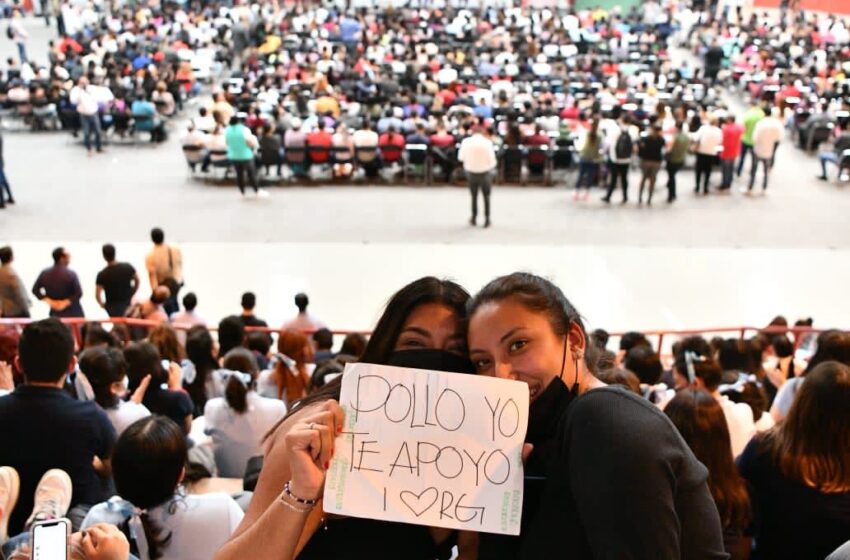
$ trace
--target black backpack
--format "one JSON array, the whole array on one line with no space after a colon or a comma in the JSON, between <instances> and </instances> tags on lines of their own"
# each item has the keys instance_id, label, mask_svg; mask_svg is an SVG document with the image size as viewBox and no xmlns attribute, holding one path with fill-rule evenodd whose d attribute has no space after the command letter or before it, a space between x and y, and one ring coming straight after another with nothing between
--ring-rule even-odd
<instances>
[{"instance_id":1,"label":"black backpack","mask_svg":"<svg viewBox=\"0 0 850 560\"><path fill-rule=\"evenodd\" d=\"M9 39L14 39L14 33L12 29L11 30L11 25L8 25L6 29L6 34Z\"/></svg>"},{"instance_id":2,"label":"black backpack","mask_svg":"<svg viewBox=\"0 0 850 560\"><path fill-rule=\"evenodd\" d=\"M633 151L632 139L628 131L622 130L617 140L615 147L615 152L617 159L627 159L631 158Z\"/></svg>"}]
</instances>

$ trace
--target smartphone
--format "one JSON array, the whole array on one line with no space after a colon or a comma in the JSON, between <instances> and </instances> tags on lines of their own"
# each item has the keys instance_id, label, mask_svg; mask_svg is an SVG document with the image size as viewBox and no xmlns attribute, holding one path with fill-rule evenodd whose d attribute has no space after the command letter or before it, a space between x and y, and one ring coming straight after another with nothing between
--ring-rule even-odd
<instances>
[{"instance_id":1,"label":"smartphone","mask_svg":"<svg viewBox=\"0 0 850 560\"><path fill-rule=\"evenodd\" d=\"M71 532L71 523L66 517L61 519L49 520L36 523L32 526L32 560L68 560L69 556L69 544Z\"/></svg>"}]
</instances>

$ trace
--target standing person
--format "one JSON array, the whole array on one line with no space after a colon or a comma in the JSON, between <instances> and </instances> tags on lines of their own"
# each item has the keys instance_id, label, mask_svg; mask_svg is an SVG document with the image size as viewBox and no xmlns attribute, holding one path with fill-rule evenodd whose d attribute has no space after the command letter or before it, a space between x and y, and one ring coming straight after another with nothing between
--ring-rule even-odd
<instances>
[{"instance_id":1,"label":"standing person","mask_svg":"<svg viewBox=\"0 0 850 560\"><path fill-rule=\"evenodd\" d=\"M254 150L258 145L257 139L244 124L244 119L240 113L230 119L230 125L226 128L224 133L227 146L228 158L232 163L236 171L237 181L240 192L244 198L246 176L254 190L255 196L264 198L269 196L268 191L259 188L258 180L254 158Z\"/></svg>"},{"instance_id":2,"label":"standing person","mask_svg":"<svg viewBox=\"0 0 850 560\"><path fill-rule=\"evenodd\" d=\"M663 161L665 141L661 133L661 125L657 123L651 126L649 134L641 139L638 146L638 152L642 174L639 191L638 204L642 204L642 198L645 184L648 183L648 194L647 205L651 205L652 198L654 191L657 175L661 167Z\"/></svg>"},{"instance_id":3,"label":"standing person","mask_svg":"<svg viewBox=\"0 0 850 560\"><path fill-rule=\"evenodd\" d=\"M125 262L116 262L115 257L116 253L115 248L112 244L105 244L102 248L102 255L108 265L99 272L96 278L96 298L99 305L106 310L110 317L123 317L130 306L132 298L138 290L140 282L139 277L133 266Z\"/></svg>"},{"instance_id":4,"label":"standing person","mask_svg":"<svg viewBox=\"0 0 850 560\"><path fill-rule=\"evenodd\" d=\"M28 34L23 25L23 17L19 8L13 8L11 20L9 24L8 32L11 40L15 43L17 48L21 65L27 63L28 59L26 47L26 41L28 37Z\"/></svg>"},{"instance_id":5,"label":"standing person","mask_svg":"<svg viewBox=\"0 0 850 560\"><path fill-rule=\"evenodd\" d=\"M83 293L76 273L69 269L70 255L63 247L57 247L52 254L54 265L41 272L33 286L32 291L36 298L46 303L50 308L50 317L83 317L84 313L80 301Z\"/></svg>"},{"instance_id":6,"label":"standing person","mask_svg":"<svg viewBox=\"0 0 850 560\"><path fill-rule=\"evenodd\" d=\"M742 125L738 123L733 115L729 115L725 117L722 129L722 150L720 156L720 162L722 174L722 179L720 190L725 191L731 188L734 173L735 163L741 152L742 140L744 129Z\"/></svg>"},{"instance_id":7,"label":"standing person","mask_svg":"<svg viewBox=\"0 0 850 560\"><path fill-rule=\"evenodd\" d=\"M327 327L322 321L310 314L307 310L309 303L309 298L307 294L303 293L297 293L294 299L294 303L298 310L297 315L289 321L285 322L282 328L292 330L309 331L313 332L321 328Z\"/></svg>"},{"instance_id":8,"label":"standing person","mask_svg":"<svg viewBox=\"0 0 850 560\"><path fill-rule=\"evenodd\" d=\"M749 153L752 158L751 165L755 166L755 157L752 153L753 145L753 134L756 124L765 117L765 113L760 105L754 104L749 110L744 113L742 120L744 131L741 141L742 141L740 158L738 164L736 174L740 178L746 158Z\"/></svg>"},{"instance_id":9,"label":"standing person","mask_svg":"<svg viewBox=\"0 0 850 560\"><path fill-rule=\"evenodd\" d=\"M475 128L474 134L462 141L458 153L458 160L462 163L468 179L472 202L472 211L470 222L472 226L477 225L478 201L478 192L481 191L484 200L485 228L490 227L490 196L492 180L492 174L497 164L495 149L492 141L483 135L481 126Z\"/></svg>"},{"instance_id":10,"label":"standing person","mask_svg":"<svg viewBox=\"0 0 850 560\"><path fill-rule=\"evenodd\" d=\"M98 104L90 87L88 78L85 75L79 78L77 85L70 91L70 102L75 105L79 116L84 135L84 144L89 155L91 155L91 135L94 134L95 145L97 152L102 152L101 139L101 126L99 116L99 109Z\"/></svg>"},{"instance_id":11,"label":"standing person","mask_svg":"<svg viewBox=\"0 0 850 560\"><path fill-rule=\"evenodd\" d=\"M14 200L7 177L6 178L3 154L3 137L0 133L0 208L5 208L6 203L14 204Z\"/></svg>"},{"instance_id":12,"label":"standing person","mask_svg":"<svg viewBox=\"0 0 850 560\"><path fill-rule=\"evenodd\" d=\"M705 74L708 81L713 85L721 68L724 56L723 50L720 46L717 38L713 38L711 43L704 56Z\"/></svg>"},{"instance_id":13,"label":"standing person","mask_svg":"<svg viewBox=\"0 0 850 560\"><path fill-rule=\"evenodd\" d=\"M751 499L756 513L754 558L821 559L847 541L850 531L850 446L846 445L850 438L850 367L839 362L827 361L819 364L808 374L786 419L768 432L755 436L738 459L738 467L749 486Z\"/></svg>"},{"instance_id":14,"label":"standing person","mask_svg":"<svg viewBox=\"0 0 850 560\"><path fill-rule=\"evenodd\" d=\"M694 141L696 155L697 157L695 175L695 194L700 194L700 185L702 181L702 191L704 195L708 195L710 176L717 159L718 154L722 148L723 137L721 129L717 125L717 121L716 117L711 117L708 122L702 125L696 133Z\"/></svg>"},{"instance_id":15,"label":"standing person","mask_svg":"<svg viewBox=\"0 0 850 560\"><path fill-rule=\"evenodd\" d=\"M586 187L584 195L584 201L589 197L590 189L599 172L602 153L601 147L602 141L599 131L599 118L594 118L591 124L591 127L586 136L584 144L580 152L580 156L578 177L575 188L574 200L580 199L580 192L582 187Z\"/></svg>"},{"instance_id":16,"label":"standing person","mask_svg":"<svg viewBox=\"0 0 850 560\"><path fill-rule=\"evenodd\" d=\"M784 137L784 126L780 118L780 110L777 106L771 110L771 115L760 120L755 127L753 134L753 146L754 162L751 168L750 179L747 192L751 192L753 188L756 174L759 164L763 165L763 192L767 190L770 171L773 166L775 153L779 143Z\"/></svg>"},{"instance_id":17,"label":"standing person","mask_svg":"<svg viewBox=\"0 0 850 560\"><path fill-rule=\"evenodd\" d=\"M676 121L674 128L675 130L674 135L671 140L667 155L667 163L666 167L668 178L667 186L668 194L667 202L671 203L675 201L677 197L676 184L676 174L681 170L684 165L691 142L690 136L685 132L681 121Z\"/></svg>"},{"instance_id":18,"label":"standing person","mask_svg":"<svg viewBox=\"0 0 850 560\"><path fill-rule=\"evenodd\" d=\"M622 204L628 203L628 172L634 150L634 144L627 114L622 114L618 122L617 126L608 144L608 155L610 180L607 193L603 199L604 203L609 203L619 177L623 195Z\"/></svg>"},{"instance_id":19,"label":"standing person","mask_svg":"<svg viewBox=\"0 0 850 560\"><path fill-rule=\"evenodd\" d=\"M14 258L12 248L9 246L0 247L0 317L9 318L30 318L29 308L31 304L24 284L12 266Z\"/></svg>"},{"instance_id":20,"label":"standing person","mask_svg":"<svg viewBox=\"0 0 850 560\"><path fill-rule=\"evenodd\" d=\"M151 239L154 245L146 257L146 266L152 291L156 289L159 285L163 285L169 289L169 298L165 303L164 308L168 315L175 313L180 309L177 300L177 296L183 284L182 253L178 247L164 243L164 231L158 227L151 230Z\"/></svg>"}]
</instances>

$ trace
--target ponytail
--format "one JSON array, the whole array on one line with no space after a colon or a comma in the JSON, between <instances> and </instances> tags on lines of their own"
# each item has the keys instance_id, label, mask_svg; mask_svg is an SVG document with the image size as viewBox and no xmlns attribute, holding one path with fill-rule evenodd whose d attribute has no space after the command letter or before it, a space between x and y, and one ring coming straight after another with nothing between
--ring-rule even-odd
<instances>
[{"instance_id":1,"label":"ponytail","mask_svg":"<svg viewBox=\"0 0 850 560\"><path fill-rule=\"evenodd\" d=\"M225 392L225 398L229 406L238 414L243 414L247 409L247 393L253 386L255 377L258 373L258 369L255 355L250 351L242 347L231 349L225 356L223 362L223 369L218 373L223 374L226 381Z\"/></svg>"},{"instance_id":2,"label":"ponytail","mask_svg":"<svg viewBox=\"0 0 850 560\"><path fill-rule=\"evenodd\" d=\"M146 543L148 551L148 560L156 560L162 557L163 553L163 549L167 547L173 534L169 532L163 536L164 530L155 522L150 517L147 511L143 510L138 514ZM134 535L134 539L139 537ZM138 540L136 543L138 549Z\"/></svg>"},{"instance_id":3,"label":"ponytail","mask_svg":"<svg viewBox=\"0 0 850 560\"><path fill-rule=\"evenodd\" d=\"M247 409L247 396L248 388L242 379L238 378L238 372L233 372L237 375L229 375L225 390L225 398L229 407L234 410L237 414L243 414Z\"/></svg>"}]
</instances>

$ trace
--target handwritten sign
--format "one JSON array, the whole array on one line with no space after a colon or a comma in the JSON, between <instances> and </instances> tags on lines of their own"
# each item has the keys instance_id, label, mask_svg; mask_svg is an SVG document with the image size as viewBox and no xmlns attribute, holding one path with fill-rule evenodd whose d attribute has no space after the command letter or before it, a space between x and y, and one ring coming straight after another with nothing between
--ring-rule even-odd
<instances>
[{"instance_id":1,"label":"handwritten sign","mask_svg":"<svg viewBox=\"0 0 850 560\"><path fill-rule=\"evenodd\" d=\"M327 474L324 495L324 508L327 513L466 530L519 535L523 495L523 471L521 451L528 421L528 388L524 383L479 376L356 363L345 366L340 402L345 412L345 426L335 445L335 454Z\"/></svg>"}]
</instances>

